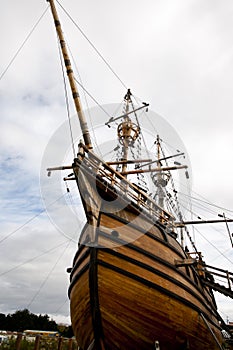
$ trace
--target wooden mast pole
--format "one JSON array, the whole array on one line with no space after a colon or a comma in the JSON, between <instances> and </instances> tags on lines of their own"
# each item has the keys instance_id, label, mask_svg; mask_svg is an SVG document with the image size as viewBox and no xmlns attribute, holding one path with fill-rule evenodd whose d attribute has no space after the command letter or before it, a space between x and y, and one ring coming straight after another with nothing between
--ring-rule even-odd
<instances>
[{"instance_id":1,"label":"wooden mast pole","mask_svg":"<svg viewBox=\"0 0 233 350\"><path fill-rule=\"evenodd\" d=\"M227 219L227 218L223 220L205 220L193 221L189 221L179 222L175 223L175 226L178 227L184 227L186 225L203 224L214 223L233 222L233 219Z\"/></svg>"},{"instance_id":2,"label":"wooden mast pole","mask_svg":"<svg viewBox=\"0 0 233 350\"><path fill-rule=\"evenodd\" d=\"M158 175L157 179L158 195L158 202L159 206L163 208L164 206L164 193L162 187L162 170L160 158L160 142L159 135L157 135L157 141L156 139L157 149L157 163Z\"/></svg>"},{"instance_id":3,"label":"wooden mast pole","mask_svg":"<svg viewBox=\"0 0 233 350\"><path fill-rule=\"evenodd\" d=\"M47 0L50 4L51 10L53 17L58 37L59 37L60 44L66 69L67 74L69 81L72 94L75 106L78 116L80 122L81 130L83 135L84 141L85 144L88 149L92 149L91 139L90 136L86 120L81 104L81 102L77 87L74 76L69 55L68 52L61 26L56 8L54 2L54 0Z\"/></svg>"},{"instance_id":4,"label":"wooden mast pole","mask_svg":"<svg viewBox=\"0 0 233 350\"><path fill-rule=\"evenodd\" d=\"M124 137L123 144L124 145L123 150L123 158L124 162L122 164L122 172L126 172L127 168L128 153L129 147L129 143L130 141L128 135ZM125 123L129 122L128 111L129 113L129 104L131 100L131 96L129 91L129 89L125 98L126 100L126 105L125 118L124 116ZM127 174L124 176L127 177Z\"/></svg>"},{"instance_id":5,"label":"wooden mast pole","mask_svg":"<svg viewBox=\"0 0 233 350\"><path fill-rule=\"evenodd\" d=\"M136 140L138 136L140 131L139 126L132 122L129 116L130 112L129 109L130 103L132 103L131 99L131 95L132 95L130 90L129 88L124 98L126 104L125 111L125 112L122 117L123 117L123 121L118 126L118 130L117 128L119 142L121 143L123 147L122 152L123 150L122 159L122 174L126 179L127 177L128 171L127 173L128 158L129 148L132 143Z\"/></svg>"}]
</instances>

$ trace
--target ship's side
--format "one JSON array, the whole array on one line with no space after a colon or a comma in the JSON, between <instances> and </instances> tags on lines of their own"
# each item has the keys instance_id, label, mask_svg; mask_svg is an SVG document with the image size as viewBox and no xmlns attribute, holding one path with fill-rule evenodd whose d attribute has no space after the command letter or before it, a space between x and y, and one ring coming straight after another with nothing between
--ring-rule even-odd
<instances>
[{"instance_id":1,"label":"ship's side","mask_svg":"<svg viewBox=\"0 0 233 350\"><path fill-rule=\"evenodd\" d=\"M71 283L69 291L71 303L71 314L72 324L80 349L154 349L157 341L162 350L175 349L218 349L221 342L221 335L215 302L210 290L202 285L200 276L191 264L187 263L188 257L176 239L174 232L162 221L156 220L147 212L142 210L143 204L130 201L126 202L123 194L116 196L116 190L99 177L95 177L90 165L82 170L86 181L79 181L79 187L85 185L92 188L92 197L96 193L96 198L102 198L101 202L92 198L92 203L98 203L92 208L96 219L91 224L87 223L83 230L78 251L75 257L71 274Z\"/></svg>"}]
</instances>

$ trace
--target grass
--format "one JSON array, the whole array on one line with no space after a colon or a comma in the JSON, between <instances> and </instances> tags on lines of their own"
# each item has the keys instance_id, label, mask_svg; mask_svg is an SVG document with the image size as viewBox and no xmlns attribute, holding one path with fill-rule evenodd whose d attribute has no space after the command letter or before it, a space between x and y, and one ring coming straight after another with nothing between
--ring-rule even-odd
<instances>
[{"instance_id":1,"label":"grass","mask_svg":"<svg viewBox=\"0 0 233 350\"><path fill-rule=\"evenodd\" d=\"M59 338L51 339L53 338L45 338L45 337L40 339L40 344L39 349L42 350L57 350L58 348ZM2 344L0 344L0 349L3 350L15 350L16 348L16 339L11 338L6 341L2 342ZM34 350L35 345L35 341L28 340L23 338L20 345L20 350ZM69 350L69 339L65 338L62 338L62 343L60 349L61 350ZM73 350L77 350L78 348L77 344L75 340L73 340L71 349Z\"/></svg>"}]
</instances>

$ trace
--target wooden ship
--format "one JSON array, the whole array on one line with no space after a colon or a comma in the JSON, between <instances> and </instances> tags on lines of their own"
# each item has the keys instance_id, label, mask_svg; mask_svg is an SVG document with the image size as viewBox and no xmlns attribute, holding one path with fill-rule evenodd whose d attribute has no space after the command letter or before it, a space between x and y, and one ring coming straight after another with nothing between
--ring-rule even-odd
<instances>
[{"instance_id":1,"label":"wooden ship","mask_svg":"<svg viewBox=\"0 0 233 350\"><path fill-rule=\"evenodd\" d=\"M113 117L107 124L112 122L117 123L118 155L114 161L102 160L92 147L92 142L81 103L59 19L53 0L49 1L61 47L74 101L82 130L83 140L79 145L78 153L71 166L64 166L48 169L49 172L61 169L72 169L73 173L70 178L76 181L86 216L86 222L81 233L77 252L70 270L70 283L69 292L72 327L80 350L129 350L133 349L142 350L150 349L173 350L189 349L208 350L223 349L223 340L222 331L225 326L217 310L213 290L217 290L232 298L231 283L233 275L219 269L213 271L203 262L202 255L193 244L193 251L189 252L183 245L183 232L188 233L188 226L191 222L184 222L179 206L173 211L168 209L165 204L167 184L172 182L172 171L186 171L186 165L168 165L168 158L181 156L178 154L166 157L163 152L160 137L155 135L156 152L153 159L132 157L134 146L142 141L142 132L137 114L138 110L146 109L149 105L145 104L135 109L130 89L125 93L123 114L119 117ZM136 180L145 174L149 176L154 186L154 192L150 193ZM229 283L229 289L214 282L214 273L224 275ZM175 207L175 200L170 199L171 208ZM228 221L224 218L216 221Z\"/></svg>"}]
</instances>

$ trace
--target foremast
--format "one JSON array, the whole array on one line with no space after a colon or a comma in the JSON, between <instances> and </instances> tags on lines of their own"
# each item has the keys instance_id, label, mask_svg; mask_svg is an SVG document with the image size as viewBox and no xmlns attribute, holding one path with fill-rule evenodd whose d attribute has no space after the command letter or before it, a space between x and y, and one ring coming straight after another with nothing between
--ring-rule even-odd
<instances>
[{"instance_id":1,"label":"foremast","mask_svg":"<svg viewBox=\"0 0 233 350\"><path fill-rule=\"evenodd\" d=\"M62 30L61 25L55 5L54 0L47 0L50 4L51 10L55 25L57 34L59 39L60 45L67 74L75 106L76 110L78 116L83 137L85 145L89 149L93 149L87 123L82 107L79 93L77 87L74 75L71 64L71 62Z\"/></svg>"}]
</instances>

